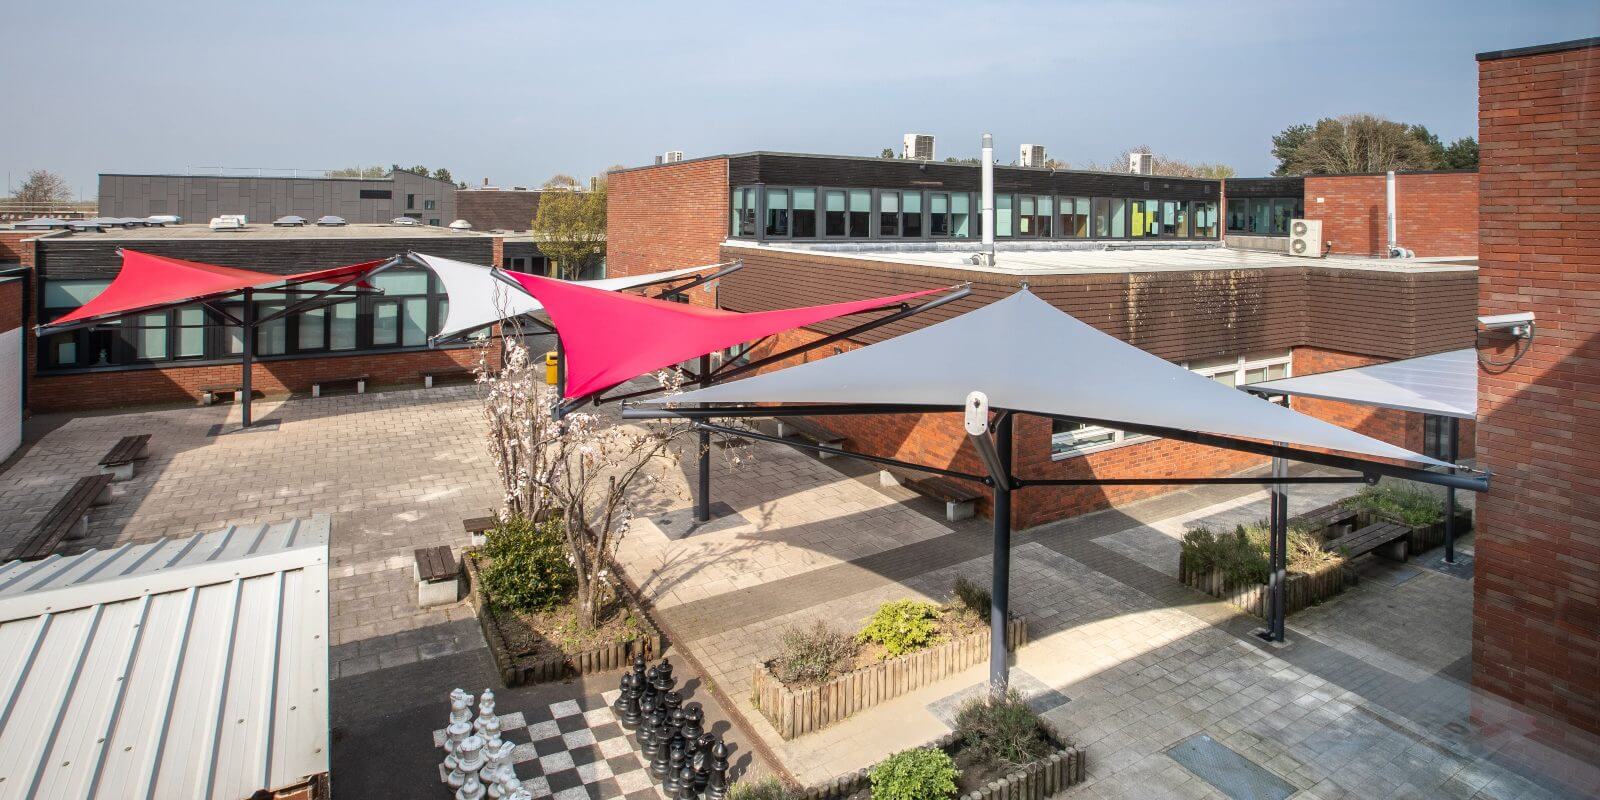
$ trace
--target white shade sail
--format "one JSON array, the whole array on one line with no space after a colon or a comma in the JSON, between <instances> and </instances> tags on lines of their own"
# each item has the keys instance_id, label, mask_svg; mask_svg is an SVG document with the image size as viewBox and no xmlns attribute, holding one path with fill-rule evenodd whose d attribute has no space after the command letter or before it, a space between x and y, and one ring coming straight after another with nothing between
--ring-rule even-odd
<instances>
[{"instance_id":1,"label":"white shade sail","mask_svg":"<svg viewBox=\"0 0 1600 800\"><path fill-rule=\"evenodd\" d=\"M1476 417L1478 364L1476 350L1469 348L1368 366L1250 384L1247 388L1253 391L1315 398L1466 419Z\"/></svg>"},{"instance_id":2,"label":"white shade sail","mask_svg":"<svg viewBox=\"0 0 1600 800\"><path fill-rule=\"evenodd\" d=\"M983 391L994 408L1099 421L1114 427L1120 423L1267 441L1435 465L1442 462L1256 398L1150 354L1091 327L1024 290L988 306L899 337L810 363L650 402L695 403L805 403L961 406L971 391Z\"/></svg>"},{"instance_id":3,"label":"white shade sail","mask_svg":"<svg viewBox=\"0 0 1600 800\"><path fill-rule=\"evenodd\" d=\"M435 339L445 339L492 325L505 319L539 311L543 306L532 297L494 278L490 267L413 252L414 257L435 274L443 283L448 299L446 319ZM664 272L576 282L583 285L609 291L618 291L706 271L709 267L699 266Z\"/></svg>"}]
</instances>

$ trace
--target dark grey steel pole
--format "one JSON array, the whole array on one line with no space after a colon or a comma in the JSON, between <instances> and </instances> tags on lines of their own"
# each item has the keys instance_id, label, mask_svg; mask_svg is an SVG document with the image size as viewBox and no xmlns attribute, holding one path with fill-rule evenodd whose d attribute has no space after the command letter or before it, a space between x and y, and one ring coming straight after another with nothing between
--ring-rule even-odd
<instances>
[{"instance_id":1,"label":"dark grey steel pole","mask_svg":"<svg viewBox=\"0 0 1600 800\"><path fill-rule=\"evenodd\" d=\"M1286 485L1276 482L1270 489L1270 508L1269 515L1271 615L1269 622L1269 640L1274 641L1284 641L1285 618L1287 527L1287 502ZM1274 457L1272 465L1272 475L1276 478L1285 477L1287 472L1285 460Z\"/></svg>"},{"instance_id":2,"label":"dark grey steel pole","mask_svg":"<svg viewBox=\"0 0 1600 800\"><path fill-rule=\"evenodd\" d=\"M991 616L990 696L994 698L1004 697L1008 686L1008 663L1006 635L1009 610L1010 543L1012 517L1010 481L1012 460L1012 415L1003 412L995 427L995 447L1004 470L1005 481L997 480L993 493L993 534Z\"/></svg>"},{"instance_id":3,"label":"dark grey steel pole","mask_svg":"<svg viewBox=\"0 0 1600 800\"><path fill-rule=\"evenodd\" d=\"M255 312L253 302L253 290L248 288L243 291L242 330L242 375L240 384L241 392L242 428L249 428L252 423L252 387L253 353L255 345Z\"/></svg>"},{"instance_id":4,"label":"dark grey steel pole","mask_svg":"<svg viewBox=\"0 0 1600 800\"><path fill-rule=\"evenodd\" d=\"M711 479L710 456L710 431L702 427L697 434L698 458L698 487L695 511L695 519L702 524L711 519L710 502ZM710 355L706 354L700 357L699 370L702 387L711 385Z\"/></svg>"},{"instance_id":5,"label":"dark grey steel pole","mask_svg":"<svg viewBox=\"0 0 1600 800\"><path fill-rule=\"evenodd\" d=\"M553 406L553 416L558 422L562 416L562 409L565 399L566 367L564 350L561 340L558 335L555 346L557 360L556 389L556 395Z\"/></svg>"},{"instance_id":6,"label":"dark grey steel pole","mask_svg":"<svg viewBox=\"0 0 1600 800\"><path fill-rule=\"evenodd\" d=\"M1449 487L1446 494L1445 525L1445 562L1455 564L1455 548L1456 488ZM1449 417L1448 422L1446 453L1446 460L1453 465L1458 460L1459 434L1459 418ZM1453 474L1456 470L1452 467L1449 472Z\"/></svg>"}]
</instances>

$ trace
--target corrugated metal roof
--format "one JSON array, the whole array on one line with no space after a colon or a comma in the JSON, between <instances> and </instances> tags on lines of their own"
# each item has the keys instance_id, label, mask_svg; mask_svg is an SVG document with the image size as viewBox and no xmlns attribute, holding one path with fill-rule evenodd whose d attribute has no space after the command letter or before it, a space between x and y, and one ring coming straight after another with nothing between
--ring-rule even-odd
<instances>
[{"instance_id":1,"label":"corrugated metal roof","mask_svg":"<svg viewBox=\"0 0 1600 800\"><path fill-rule=\"evenodd\" d=\"M328 769L328 517L322 515L273 525L233 526L211 533L0 566L0 798L246 798L258 789L290 786Z\"/></svg>"}]
</instances>

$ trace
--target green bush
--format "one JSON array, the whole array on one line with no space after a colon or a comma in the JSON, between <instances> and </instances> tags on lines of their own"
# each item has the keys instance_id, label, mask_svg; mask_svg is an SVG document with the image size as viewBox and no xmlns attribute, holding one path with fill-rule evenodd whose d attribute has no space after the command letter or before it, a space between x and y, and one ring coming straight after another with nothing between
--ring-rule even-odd
<instances>
[{"instance_id":1,"label":"green bush","mask_svg":"<svg viewBox=\"0 0 1600 800\"><path fill-rule=\"evenodd\" d=\"M955 731L962 741L965 752L971 753L978 761L1006 772L1048 755L1054 748L1041 720L1025 703L1019 693L1012 689L1002 699L975 698L964 704L958 712Z\"/></svg>"},{"instance_id":2,"label":"green bush","mask_svg":"<svg viewBox=\"0 0 1600 800\"><path fill-rule=\"evenodd\" d=\"M1358 494L1341 501L1341 505L1372 514L1387 520L1415 527L1423 527L1444 521L1444 500L1433 493L1407 485L1387 485L1363 488Z\"/></svg>"},{"instance_id":3,"label":"green bush","mask_svg":"<svg viewBox=\"0 0 1600 800\"><path fill-rule=\"evenodd\" d=\"M835 630L819 619L811 628L793 627L783 632L780 651L773 664L774 673L784 684L817 685L843 674L853 667L858 645L850 635Z\"/></svg>"},{"instance_id":4,"label":"green bush","mask_svg":"<svg viewBox=\"0 0 1600 800\"><path fill-rule=\"evenodd\" d=\"M951 757L941 750L930 748L918 748L897 753L874 766L870 772L872 800L943 800L954 796L957 790L958 771Z\"/></svg>"},{"instance_id":5,"label":"green bush","mask_svg":"<svg viewBox=\"0 0 1600 800\"><path fill-rule=\"evenodd\" d=\"M881 605L868 623L856 636L859 641L879 644L884 647L889 656L898 656L924 648L936 642L939 636L938 620L940 616L940 609L932 603L907 599L888 602Z\"/></svg>"},{"instance_id":6,"label":"green bush","mask_svg":"<svg viewBox=\"0 0 1600 800\"><path fill-rule=\"evenodd\" d=\"M481 577L490 601L496 609L531 611L546 611L568 599L575 585L574 570L567 556L565 539L558 520L536 523L521 517L515 517L489 530L481 554L484 560Z\"/></svg>"},{"instance_id":7,"label":"green bush","mask_svg":"<svg viewBox=\"0 0 1600 800\"><path fill-rule=\"evenodd\" d=\"M801 795L786 788L775 778L770 777L754 782L739 781L733 784L730 789L729 800L799 800Z\"/></svg>"},{"instance_id":8,"label":"green bush","mask_svg":"<svg viewBox=\"0 0 1600 800\"><path fill-rule=\"evenodd\" d=\"M963 576L957 578L953 587L953 594L957 602L963 607L982 618L987 618L991 609L992 599L991 592Z\"/></svg>"},{"instance_id":9,"label":"green bush","mask_svg":"<svg viewBox=\"0 0 1600 800\"><path fill-rule=\"evenodd\" d=\"M1231 533L1214 533L1203 525L1186 532L1181 546L1185 563L1194 571L1202 574L1213 570L1220 571L1228 588L1267 583L1270 574L1268 522L1263 521L1247 525L1240 525ZM1323 549L1315 534L1297 525L1290 525L1287 534L1288 553L1287 566L1290 573L1310 573L1343 561L1343 557Z\"/></svg>"}]
</instances>

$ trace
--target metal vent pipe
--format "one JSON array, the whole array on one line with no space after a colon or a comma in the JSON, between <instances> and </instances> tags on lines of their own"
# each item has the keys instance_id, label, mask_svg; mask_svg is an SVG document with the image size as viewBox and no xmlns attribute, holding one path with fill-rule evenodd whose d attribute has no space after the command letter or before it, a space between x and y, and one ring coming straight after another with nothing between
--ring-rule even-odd
<instances>
[{"instance_id":1,"label":"metal vent pipe","mask_svg":"<svg viewBox=\"0 0 1600 800\"><path fill-rule=\"evenodd\" d=\"M981 208L982 246L983 255L988 266L993 266L995 262L994 189L994 163L992 134L985 133L982 138L981 161Z\"/></svg>"}]
</instances>

